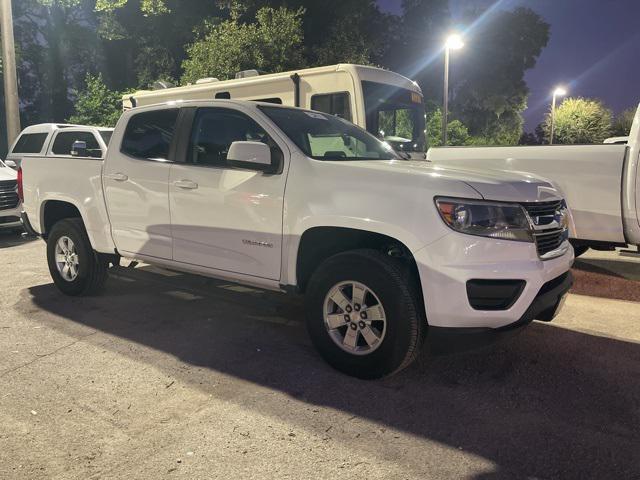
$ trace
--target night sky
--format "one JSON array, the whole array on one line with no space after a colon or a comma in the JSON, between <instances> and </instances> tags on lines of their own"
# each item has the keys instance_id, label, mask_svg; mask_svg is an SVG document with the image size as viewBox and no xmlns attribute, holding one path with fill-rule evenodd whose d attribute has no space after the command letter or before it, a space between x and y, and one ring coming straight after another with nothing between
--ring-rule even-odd
<instances>
[{"instance_id":1,"label":"night sky","mask_svg":"<svg viewBox=\"0 0 640 480\"><path fill-rule=\"evenodd\" d=\"M529 107L524 113L526 122L525 130L532 131L541 120L549 104L552 90L559 84L566 86L571 96L598 97L616 112L638 104L640 100L640 0L451 0L451 7L453 16L470 4L493 5L497 8L510 10L518 6L526 6L540 14L551 26L550 40L533 69L527 72L526 79L531 92L528 103ZM377 0L383 9L395 13L400 13L401 0ZM464 55L459 51L457 61L464 61ZM467 38L466 42L472 42L473 38Z\"/></svg>"}]
</instances>

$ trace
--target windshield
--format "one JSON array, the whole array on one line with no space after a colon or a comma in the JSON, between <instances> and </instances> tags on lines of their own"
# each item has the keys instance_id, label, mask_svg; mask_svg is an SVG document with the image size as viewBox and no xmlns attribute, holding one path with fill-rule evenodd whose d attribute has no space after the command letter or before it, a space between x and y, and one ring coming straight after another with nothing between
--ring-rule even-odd
<instances>
[{"instance_id":1,"label":"windshield","mask_svg":"<svg viewBox=\"0 0 640 480\"><path fill-rule=\"evenodd\" d=\"M391 146L380 141L364 130L347 121L335 116L318 112L278 107L259 106L259 108L309 157L319 160L389 160L398 158Z\"/></svg>"},{"instance_id":2,"label":"windshield","mask_svg":"<svg viewBox=\"0 0 640 480\"><path fill-rule=\"evenodd\" d=\"M425 113L422 95L410 90L379 83L364 81L362 83L366 115L367 130L392 145L395 150L402 152L425 152Z\"/></svg>"}]
</instances>

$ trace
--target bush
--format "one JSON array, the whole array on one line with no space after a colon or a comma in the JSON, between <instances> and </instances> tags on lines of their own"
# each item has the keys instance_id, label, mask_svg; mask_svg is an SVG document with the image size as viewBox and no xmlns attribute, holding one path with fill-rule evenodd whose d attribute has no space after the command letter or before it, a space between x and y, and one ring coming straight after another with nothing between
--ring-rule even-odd
<instances>
[{"instance_id":1,"label":"bush","mask_svg":"<svg viewBox=\"0 0 640 480\"><path fill-rule=\"evenodd\" d=\"M596 144L601 143L611 135L611 129L612 113L601 101L597 100L581 98L566 98L556 110L555 117L554 143L563 144ZM551 113L547 113L543 128L546 141L550 139L551 122Z\"/></svg>"}]
</instances>

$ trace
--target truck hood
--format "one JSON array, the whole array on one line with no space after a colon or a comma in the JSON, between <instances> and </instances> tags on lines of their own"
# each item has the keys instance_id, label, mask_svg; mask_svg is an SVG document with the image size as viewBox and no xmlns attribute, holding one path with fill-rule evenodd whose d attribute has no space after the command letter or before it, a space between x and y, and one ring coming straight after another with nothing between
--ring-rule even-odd
<instances>
[{"instance_id":1,"label":"truck hood","mask_svg":"<svg viewBox=\"0 0 640 480\"><path fill-rule=\"evenodd\" d=\"M1 160L0 163L0 181L12 180L16 180L17 176L17 172L11 168L6 166Z\"/></svg>"},{"instance_id":2,"label":"truck hood","mask_svg":"<svg viewBox=\"0 0 640 480\"><path fill-rule=\"evenodd\" d=\"M362 167L396 172L401 171L409 175L436 177L452 181L456 180L466 184L487 200L511 202L536 202L558 200L562 197L555 187L547 181L530 173L498 170L484 170L467 168L445 167L424 161L391 160L393 161L374 161L348 162Z\"/></svg>"}]
</instances>

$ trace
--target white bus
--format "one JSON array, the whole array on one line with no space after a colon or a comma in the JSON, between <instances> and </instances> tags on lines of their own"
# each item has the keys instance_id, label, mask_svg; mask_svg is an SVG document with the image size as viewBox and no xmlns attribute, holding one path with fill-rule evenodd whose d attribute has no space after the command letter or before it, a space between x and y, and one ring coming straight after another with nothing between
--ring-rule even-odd
<instances>
[{"instance_id":1,"label":"white bus","mask_svg":"<svg viewBox=\"0 0 640 480\"><path fill-rule=\"evenodd\" d=\"M231 99L260 101L307 108L339 116L356 124L377 136L383 138L397 150L417 159L425 159L425 114L422 92L417 83L397 73L373 67L349 64L334 65L273 74L261 74L255 70L239 72L234 80L220 81L214 78L205 78L187 86L140 91L123 96L123 109L127 110L134 107L183 100Z\"/></svg>"}]
</instances>

